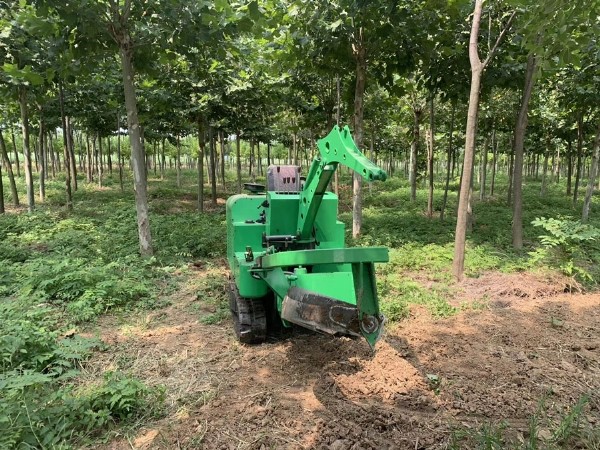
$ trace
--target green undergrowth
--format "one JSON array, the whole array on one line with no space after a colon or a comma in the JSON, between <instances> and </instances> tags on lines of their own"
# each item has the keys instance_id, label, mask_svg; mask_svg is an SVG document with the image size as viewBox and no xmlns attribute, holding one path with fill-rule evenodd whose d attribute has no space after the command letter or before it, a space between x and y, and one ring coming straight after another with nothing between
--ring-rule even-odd
<instances>
[{"instance_id":1,"label":"green undergrowth","mask_svg":"<svg viewBox=\"0 0 600 450\"><path fill-rule=\"evenodd\" d=\"M110 310L125 313L166 305L168 295L178 287L179 274L187 272L190 261L221 256L225 253L224 212L219 210L203 216L186 209L174 214L152 205L156 185L150 184L150 218L155 256L147 259L139 258L136 215L132 191L121 192L117 183L108 179L104 188L86 184L80 179L79 189L74 196L74 212L65 211L61 181L49 182L47 186L48 200L31 214L24 212L0 215L0 418L0 448L74 448L103 436L109 429L132 426L161 413L163 393L122 372L106 372L102 379L82 385L79 371L94 353L103 349L98 340L79 338L76 331ZM174 196L166 201L176 205L177 200Z\"/></svg>"},{"instance_id":2,"label":"green undergrowth","mask_svg":"<svg viewBox=\"0 0 600 450\"><path fill-rule=\"evenodd\" d=\"M225 283L227 279L221 274L209 274L203 278L196 293L197 302L193 303L193 311L199 314L201 323L212 325L219 324L230 318L229 301Z\"/></svg>"},{"instance_id":3,"label":"green undergrowth","mask_svg":"<svg viewBox=\"0 0 600 450\"><path fill-rule=\"evenodd\" d=\"M584 396L574 404L562 409L555 405L550 406L545 398L541 400L536 412L530 417L527 429L523 432L517 432L510 424L509 420L486 422L474 429L460 428L453 431L448 447L451 450L471 449L476 450L547 450L580 449L596 450L600 449L600 429L586 419L585 415L589 408L589 396Z\"/></svg>"},{"instance_id":4,"label":"green undergrowth","mask_svg":"<svg viewBox=\"0 0 600 450\"><path fill-rule=\"evenodd\" d=\"M80 367L91 355L92 351L102 346L99 340L62 333L64 327L56 310L43 305L25 306L5 300L0 303L0 417L0 448L50 448L54 449L69 448L94 436L101 429L106 429L116 424L124 424L138 419L150 412L155 413L163 393L159 389L146 387L143 383L119 372L106 372L102 381L82 389L73 384L79 374Z\"/></svg>"}]
</instances>

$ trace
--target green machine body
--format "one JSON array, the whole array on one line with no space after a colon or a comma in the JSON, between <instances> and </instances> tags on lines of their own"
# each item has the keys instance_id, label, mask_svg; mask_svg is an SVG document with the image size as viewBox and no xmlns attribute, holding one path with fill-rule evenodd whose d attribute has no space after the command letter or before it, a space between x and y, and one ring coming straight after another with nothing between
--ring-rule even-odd
<instances>
[{"instance_id":1,"label":"green machine body","mask_svg":"<svg viewBox=\"0 0 600 450\"><path fill-rule=\"evenodd\" d=\"M300 169L296 166L269 166L267 174L267 186L252 184L246 186L250 193L231 196L226 203L227 225L227 256L230 272L228 285L230 304L236 335L244 343L260 343L266 339L268 328L274 326L288 327L293 324L329 334L363 336L373 348L381 335L385 319L380 312L376 286L374 263L388 262L388 249L384 247L362 247L346 248L345 243L345 225L337 219L338 197L326 189L339 164L350 168L368 181L386 180L386 173L366 158L355 145L348 127L340 128L336 125L327 136L317 142L319 153L313 161L305 179L300 178Z\"/></svg>"}]
</instances>

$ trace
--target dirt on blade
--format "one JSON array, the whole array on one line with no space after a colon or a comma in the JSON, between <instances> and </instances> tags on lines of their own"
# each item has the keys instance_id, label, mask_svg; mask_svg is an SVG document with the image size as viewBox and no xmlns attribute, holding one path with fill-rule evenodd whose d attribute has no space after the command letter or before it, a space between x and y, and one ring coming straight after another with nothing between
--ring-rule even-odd
<instances>
[{"instance_id":1,"label":"dirt on blade","mask_svg":"<svg viewBox=\"0 0 600 450\"><path fill-rule=\"evenodd\" d=\"M413 309L410 318L388 332L373 355L365 341L299 333L258 346L242 346L235 341L231 324L203 325L199 319L195 286L207 273L195 273L186 289L173 298L173 304L160 315L140 320L138 326L120 327L106 321L102 328L105 341L112 343L109 350L97 356L87 369L91 378L109 367L129 371L149 384L166 386L166 417L143 426L134 437L113 439L105 448L291 449L446 449L455 428L474 429L486 422L508 421L511 432L526 440L529 419L544 398L555 406L555 412L574 404L583 394L591 396L583 420L600 427L600 295L567 294L551 289L538 296L507 295L497 286L486 289L484 308L465 310L450 318L434 320L424 309ZM503 285L511 281L496 275Z\"/></svg>"}]
</instances>

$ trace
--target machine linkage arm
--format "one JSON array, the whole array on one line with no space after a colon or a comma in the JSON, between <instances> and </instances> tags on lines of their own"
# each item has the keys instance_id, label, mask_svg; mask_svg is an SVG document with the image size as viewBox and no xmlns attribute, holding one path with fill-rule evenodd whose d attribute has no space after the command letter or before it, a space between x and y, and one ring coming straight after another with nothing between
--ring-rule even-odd
<instances>
[{"instance_id":1,"label":"machine linkage arm","mask_svg":"<svg viewBox=\"0 0 600 450\"><path fill-rule=\"evenodd\" d=\"M300 201L297 226L300 240L310 240L315 220L326 189L338 165L341 164L351 169L368 181L385 180L387 176L386 172L371 162L357 147L352 137L348 125L341 129L336 125L330 133L324 138L319 140L317 144L320 154L313 160L303 188L300 194Z\"/></svg>"}]
</instances>

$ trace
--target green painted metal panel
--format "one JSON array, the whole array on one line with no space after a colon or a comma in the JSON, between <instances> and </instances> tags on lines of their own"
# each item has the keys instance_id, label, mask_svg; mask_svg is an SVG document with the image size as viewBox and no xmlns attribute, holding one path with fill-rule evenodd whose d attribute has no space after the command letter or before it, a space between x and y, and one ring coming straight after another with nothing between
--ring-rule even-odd
<instances>
[{"instance_id":1,"label":"green painted metal panel","mask_svg":"<svg viewBox=\"0 0 600 450\"><path fill-rule=\"evenodd\" d=\"M272 192L268 192L267 197L270 206L266 208L267 220L266 231L267 235L296 235L296 223L298 208L299 194L283 194Z\"/></svg>"},{"instance_id":2,"label":"green painted metal panel","mask_svg":"<svg viewBox=\"0 0 600 450\"><path fill-rule=\"evenodd\" d=\"M307 266L322 264L336 264L362 262L387 262L389 259L388 249L384 247L358 247L354 248L323 249L307 250L303 250L283 252L267 255L257 259L257 265L264 269L278 267Z\"/></svg>"},{"instance_id":3,"label":"green painted metal panel","mask_svg":"<svg viewBox=\"0 0 600 450\"><path fill-rule=\"evenodd\" d=\"M294 286L303 288L353 305L356 305L356 296L355 292L352 272L334 272L330 273L309 273L298 275Z\"/></svg>"}]
</instances>

